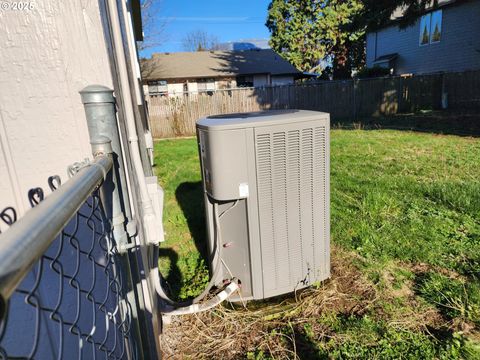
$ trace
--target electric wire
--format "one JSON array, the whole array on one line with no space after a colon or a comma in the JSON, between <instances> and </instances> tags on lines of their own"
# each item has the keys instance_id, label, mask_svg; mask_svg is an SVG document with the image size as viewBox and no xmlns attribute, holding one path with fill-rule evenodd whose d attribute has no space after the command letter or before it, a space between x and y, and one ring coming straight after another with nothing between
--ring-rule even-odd
<instances>
[{"instance_id":1,"label":"electric wire","mask_svg":"<svg viewBox=\"0 0 480 360\"><path fill-rule=\"evenodd\" d=\"M214 247L213 252L211 255L215 262L212 268L212 275L209 282L201 294L192 299L182 302L178 302L171 299L167 294L161 283L165 283L165 279L162 277L158 268L159 250L158 246L154 247L153 261L154 261L152 273L154 274L154 285L157 293L164 302L166 302L169 307L164 307L161 311L165 314L177 315L207 310L203 307L195 306L209 294L217 279L221 266L220 267L222 261L219 250L221 243L221 237L219 220L223 216L237 205L239 200L236 200L233 205L224 211L219 216L218 209L218 205L215 201L211 201L208 196L208 201L212 204L214 224ZM228 285L224 290L219 293L213 300L206 303L209 309L216 300L221 299L220 303L225 300L223 297L226 290L229 289L227 298L237 290L232 291L233 287L228 289ZM234 281L232 274L227 267L227 269L232 277L230 280L232 284ZM185 311L176 311L181 308L186 308ZM239 284L235 285L239 288Z\"/></svg>"},{"instance_id":2,"label":"electric wire","mask_svg":"<svg viewBox=\"0 0 480 360\"><path fill-rule=\"evenodd\" d=\"M227 213L231 210L236 207L239 202L239 199L237 199L232 205L221 213L218 218L220 219L221 218Z\"/></svg>"}]
</instances>

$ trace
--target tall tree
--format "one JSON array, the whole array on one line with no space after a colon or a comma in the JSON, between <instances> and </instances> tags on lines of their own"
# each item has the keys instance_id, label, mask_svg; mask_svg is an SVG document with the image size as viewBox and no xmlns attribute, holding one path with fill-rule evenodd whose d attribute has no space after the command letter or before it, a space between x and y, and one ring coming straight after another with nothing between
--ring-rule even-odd
<instances>
[{"instance_id":1,"label":"tall tree","mask_svg":"<svg viewBox=\"0 0 480 360\"><path fill-rule=\"evenodd\" d=\"M182 44L185 51L202 51L219 50L220 47L218 38L217 37L206 32L201 30L196 30L194 31L188 32L182 40Z\"/></svg>"},{"instance_id":2,"label":"tall tree","mask_svg":"<svg viewBox=\"0 0 480 360\"><path fill-rule=\"evenodd\" d=\"M398 24L403 28L411 25L417 20L418 16L425 12L426 8L434 8L438 6L438 0L362 0L364 7L361 16L363 24L370 30L374 30L387 24L392 19L392 15L396 12L401 13L401 17L398 21ZM459 1L466 1L464 0L456 0Z\"/></svg>"},{"instance_id":3,"label":"tall tree","mask_svg":"<svg viewBox=\"0 0 480 360\"><path fill-rule=\"evenodd\" d=\"M374 30L387 24L396 10L400 9L403 16L398 22L401 27L409 26L424 12L427 6L437 7L439 0L272 0L269 7L266 25L271 33L270 46L302 71L321 72L326 65L332 66L334 77L339 78L350 77L351 69L363 66L365 59L365 35L367 30Z\"/></svg>"},{"instance_id":4,"label":"tall tree","mask_svg":"<svg viewBox=\"0 0 480 360\"><path fill-rule=\"evenodd\" d=\"M266 24L271 33L270 45L276 51L280 53L289 61L302 71L315 72L322 70L322 61L332 62L334 55L334 49L340 47L348 41L356 41L364 35L364 29L351 29L351 31L344 31L344 29L363 8L363 3L359 0L273 0L269 6L268 16Z\"/></svg>"}]
</instances>

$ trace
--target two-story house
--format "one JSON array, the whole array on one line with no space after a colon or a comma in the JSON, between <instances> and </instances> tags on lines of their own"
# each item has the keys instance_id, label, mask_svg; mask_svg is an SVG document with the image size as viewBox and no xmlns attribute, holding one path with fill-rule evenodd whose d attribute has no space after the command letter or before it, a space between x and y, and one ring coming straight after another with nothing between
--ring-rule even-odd
<instances>
[{"instance_id":1,"label":"two-story house","mask_svg":"<svg viewBox=\"0 0 480 360\"><path fill-rule=\"evenodd\" d=\"M424 14L415 21L412 25L402 29L397 22L403 15L401 9L392 15L392 20L387 26L367 34L366 51L366 59L368 67L380 66L390 69L391 73L396 75L409 74L422 74L440 72L473 70L480 69L480 1L456 0L439 0L436 6L427 7Z\"/></svg>"}]
</instances>

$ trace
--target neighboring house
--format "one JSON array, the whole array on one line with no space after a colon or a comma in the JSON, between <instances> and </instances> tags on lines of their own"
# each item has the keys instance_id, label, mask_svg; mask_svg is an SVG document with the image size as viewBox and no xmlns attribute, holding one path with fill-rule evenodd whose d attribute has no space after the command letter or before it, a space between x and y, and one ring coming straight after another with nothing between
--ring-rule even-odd
<instances>
[{"instance_id":1,"label":"neighboring house","mask_svg":"<svg viewBox=\"0 0 480 360\"><path fill-rule=\"evenodd\" d=\"M462 71L480 69L480 1L439 0L437 7L427 9L424 15L418 18L414 24L401 30L396 22L402 15L401 10L394 15L391 24L375 32L367 33L366 55L368 67L380 66L390 69L392 74L420 74L451 71Z\"/></svg>"},{"instance_id":2,"label":"neighboring house","mask_svg":"<svg viewBox=\"0 0 480 360\"><path fill-rule=\"evenodd\" d=\"M303 77L303 74L271 49L255 49L242 51L216 51L194 52L164 53L154 54L151 58L142 61L142 75L145 91L151 94L171 95L180 96L185 93L209 92L224 89L243 87L259 87L273 85L284 85L293 84L296 78Z\"/></svg>"}]
</instances>

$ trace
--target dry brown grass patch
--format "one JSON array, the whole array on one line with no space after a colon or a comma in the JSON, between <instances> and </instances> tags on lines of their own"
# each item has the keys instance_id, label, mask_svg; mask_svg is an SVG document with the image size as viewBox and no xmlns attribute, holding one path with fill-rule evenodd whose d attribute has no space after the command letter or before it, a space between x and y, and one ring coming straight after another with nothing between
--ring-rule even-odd
<instances>
[{"instance_id":1,"label":"dry brown grass patch","mask_svg":"<svg viewBox=\"0 0 480 360\"><path fill-rule=\"evenodd\" d=\"M296 358L297 348L295 336L305 323L314 324L312 330L317 338L334 336L327 327L313 320L325 313L337 313L360 316L373 307L379 298L375 288L352 263L353 255L335 247L332 252L332 277L317 287L313 287L284 298L259 303L253 302L247 304L247 309L229 304L209 312L175 318L170 325L166 327L161 339L161 343L165 358L217 358L228 359L243 358L248 351L263 351L277 358ZM274 329L287 329L281 332Z\"/></svg>"},{"instance_id":2,"label":"dry brown grass patch","mask_svg":"<svg viewBox=\"0 0 480 360\"><path fill-rule=\"evenodd\" d=\"M309 341L318 342L332 340L338 343L345 341L341 335L337 334L328 326L328 322L316 320L330 316L361 317L367 313L385 322L392 328L430 333L434 331L447 331L453 327L458 328L444 319L437 309L423 302L415 294L413 280L406 279L401 286L394 286L395 276L399 269L409 270L415 273L428 270L429 266L394 263L385 266L381 272L381 286L373 284L355 264L364 261L356 254L334 246L332 250L331 278L317 287L312 287L288 296L260 302L249 302L245 308L239 305L226 304L209 312L174 318L166 328L160 339L164 357L168 359L184 358L203 359L210 358L232 359L245 358L247 352L264 352L277 359L296 359L298 352L304 353L306 331L305 325L309 327L310 337Z\"/></svg>"}]
</instances>

